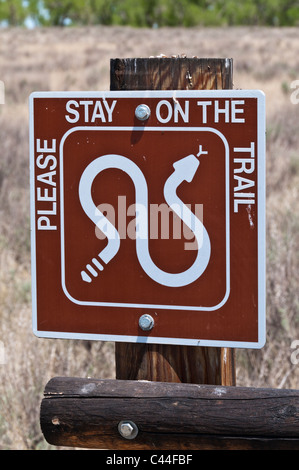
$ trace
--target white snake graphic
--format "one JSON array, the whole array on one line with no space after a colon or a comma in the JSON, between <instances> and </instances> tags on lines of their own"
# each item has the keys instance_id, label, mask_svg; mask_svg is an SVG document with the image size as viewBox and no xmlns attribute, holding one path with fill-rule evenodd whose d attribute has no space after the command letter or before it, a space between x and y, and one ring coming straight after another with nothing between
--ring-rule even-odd
<instances>
[{"instance_id":1,"label":"white snake graphic","mask_svg":"<svg viewBox=\"0 0 299 470\"><path fill-rule=\"evenodd\" d=\"M130 176L135 186L135 195L136 207L140 206L147 210L136 211L136 226L142 227L143 237L136 237L136 250L139 263L147 275L159 284L170 287L178 287L185 286L193 282L203 274L209 262L211 251L210 239L206 229L202 223L181 200L176 194L176 190L183 181L191 182L199 165L198 159L192 154L179 160L173 164L174 171L165 182L164 189L165 200L169 206L194 233L197 243L197 256L192 265L185 271L178 273L169 273L162 270L152 261L149 251L148 235L149 231L148 212L148 192L146 179L138 166L132 161L124 156L113 154L107 154L97 158L88 165L82 174L79 185L79 196L82 207L86 214L106 236L108 240L106 247L93 259L92 263L86 265L86 270L81 271L82 280L91 283L93 278L89 275L97 276L96 267L99 271L103 270L103 266L99 261L99 259L106 264L116 255L120 247L120 235L112 223L96 208L91 195L91 186L96 176L106 169L120 169ZM205 153L200 145L198 156Z\"/></svg>"}]
</instances>

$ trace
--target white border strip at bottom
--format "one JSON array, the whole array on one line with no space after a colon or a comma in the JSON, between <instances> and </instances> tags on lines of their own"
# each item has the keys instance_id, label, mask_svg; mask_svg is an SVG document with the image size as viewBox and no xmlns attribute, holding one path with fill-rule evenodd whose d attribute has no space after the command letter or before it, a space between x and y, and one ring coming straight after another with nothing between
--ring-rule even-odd
<instances>
[{"instance_id":1,"label":"white border strip at bottom","mask_svg":"<svg viewBox=\"0 0 299 470\"><path fill-rule=\"evenodd\" d=\"M186 346L219 347L255 349L259 349L263 347L266 339L263 331L258 342L236 342L216 340L209 340L191 339L179 338L135 336L110 335L73 333L51 332L42 332L37 330L33 330L35 335L42 338L63 339L90 340L112 342L142 343L151 344L185 345Z\"/></svg>"}]
</instances>

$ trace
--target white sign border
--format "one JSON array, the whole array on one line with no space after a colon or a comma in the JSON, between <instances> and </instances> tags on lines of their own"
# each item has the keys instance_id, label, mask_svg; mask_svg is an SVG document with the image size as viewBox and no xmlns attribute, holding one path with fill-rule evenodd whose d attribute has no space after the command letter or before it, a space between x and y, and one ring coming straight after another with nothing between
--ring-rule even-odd
<instances>
[{"instance_id":1,"label":"white sign border","mask_svg":"<svg viewBox=\"0 0 299 470\"><path fill-rule=\"evenodd\" d=\"M96 340L118 342L130 342L154 344L165 344L199 346L222 347L259 349L264 346L266 339L266 261L265 257L266 243L265 213L266 193L265 159L260 157L265 155L265 94L259 90L192 90L188 91L170 90L166 91L139 91L67 92L35 92L30 95L29 100L30 152L30 206L31 228L31 264L32 286L32 324L33 332L37 337L46 338L90 340ZM95 334L68 332L44 331L38 330L37 325L36 256L35 221L35 186L34 155L34 98L97 98L101 99L114 98L172 98L256 98L258 105L257 128L258 134L258 192L257 196L258 212L258 332L259 336L257 342L228 341L162 337Z\"/></svg>"}]
</instances>

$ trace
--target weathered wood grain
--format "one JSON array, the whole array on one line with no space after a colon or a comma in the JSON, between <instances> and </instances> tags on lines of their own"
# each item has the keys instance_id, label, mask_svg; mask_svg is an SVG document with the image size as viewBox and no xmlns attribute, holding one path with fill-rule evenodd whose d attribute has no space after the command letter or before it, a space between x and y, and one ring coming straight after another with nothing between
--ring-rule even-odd
<instances>
[{"instance_id":1,"label":"weathered wood grain","mask_svg":"<svg viewBox=\"0 0 299 470\"><path fill-rule=\"evenodd\" d=\"M76 447L114 449L162 449L186 450L199 449L244 449L253 450L272 449L299 450L299 390L262 389L174 383L116 380L102 380L53 377L47 385L41 407L41 427L46 440L51 444ZM131 420L137 425L139 431L136 439L128 440L121 437L118 431L118 423L123 420Z\"/></svg>"},{"instance_id":2,"label":"weathered wood grain","mask_svg":"<svg viewBox=\"0 0 299 470\"><path fill-rule=\"evenodd\" d=\"M232 80L232 59L186 58L176 57L178 58L147 58L111 59L110 66L110 90L171 90L230 89L233 87Z\"/></svg>"}]
</instances>

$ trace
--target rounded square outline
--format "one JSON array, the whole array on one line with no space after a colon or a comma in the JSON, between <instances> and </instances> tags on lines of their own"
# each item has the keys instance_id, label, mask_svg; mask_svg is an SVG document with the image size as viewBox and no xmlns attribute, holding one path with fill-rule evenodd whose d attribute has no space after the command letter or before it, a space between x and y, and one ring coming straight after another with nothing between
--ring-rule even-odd
<instances>
[{"instance_id":1,"label":"rounded square outline","mask_svg":"<svg viewBox=\"0 0 299 470\"><path fill-rule=\"evenodd\" d=\"M78 126L68 130L61 139L59 152L60 160L60 214L61 268L61 283L63 291L69 300L75 304L82 305L109 307L121 307L172 310L203 311L215 311L222 307L228 299L230 294L230 199L229 164L229 146L227 140L223 134L216 129L209 127L139 127L113 126L109 127L101 126ZM70 295L66 287L65 278L65 251L64 228L64 197L63 190L64 186L63 159L64 161L63 147L66 140L69 135L77 131L100 131L104 130L115 131L146 131L159 132L162 128L165 132L169 131L200 132L210 132L219 136L224 143L225 153L225 180L226 196L225 200L226 216L226 286L226 292L221 302L214 306L208 307L199 306L148 304L144 303L106 302L84 301L76 299Z\"/></svg>"}]
</instances>

